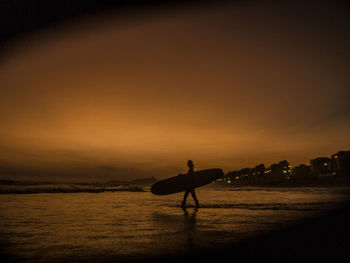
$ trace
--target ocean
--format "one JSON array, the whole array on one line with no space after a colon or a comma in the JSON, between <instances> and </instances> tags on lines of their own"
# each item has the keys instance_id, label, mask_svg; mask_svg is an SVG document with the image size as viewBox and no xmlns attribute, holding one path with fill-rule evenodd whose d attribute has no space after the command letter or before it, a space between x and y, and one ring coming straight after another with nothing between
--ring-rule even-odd
<instances>
[{"instance_id":1,"label":"ocean","mask_svg":"<svg viewBox=\"0 0 350 263\"><path fill-rule=\"evenodd\" d=\"M115 262L143 259L161 256L166 257L190 251L199 251L223 244L239 242L319 215L335 208L348 198L350 187L305 187L285 188L247 187L227 188L203 187L196 190L201 207L197 210L192 199L188 197L188 207L185 212L179 207L184 193L162 196L157 196L150 193L147 187L143 191L127 190L123 191L91 192L79 192L73 193L65 192L47 193L47 187L42 186L42 192L23 194L0 194L0 241L2 252L10 262L103 262L111 259Z\"/></svg>"}]
</instances>

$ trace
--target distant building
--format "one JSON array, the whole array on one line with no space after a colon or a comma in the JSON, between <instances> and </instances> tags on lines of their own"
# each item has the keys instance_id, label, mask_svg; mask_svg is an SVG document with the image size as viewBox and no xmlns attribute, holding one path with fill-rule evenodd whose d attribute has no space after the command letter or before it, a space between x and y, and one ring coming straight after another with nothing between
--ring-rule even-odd
<instances>
[{"instance_id":1,"label":"distant building","mask_svg":"<svg viewBox=\"0 0 350 263\"><path fill-rule=\"evenodd\" d=\"M312 174L322 176L332 175L333 170L332 167L332 162L330 158L324 157L320 157L315 159L310 160L311 175Z\"/></svg>"},{"instance_id":2,"label":"distant building","mask_svg":"<svg viewBox=\"0 0 350 263\"><path fill-rule=\"evenodd\" d=\"M245 177L252 176L254 172L254 169L248 168L244 168L240 170L241 176L241 177Z\"/></svg>"},{"instance_id":3,"label":"distant building","mask_svg":"<svg viewBox=\"0 0 350 263\"><path fill-rule=\"evenodd\" d=\"M260 164L258 165L254 168L256 172L257 177L258 176L261 176L265 174L266 169L264 164Z\"/></svg>"},{"instance_id":4,"label":"distant building","mask_svg":"<svg viewBox=\"0 0 350 263\"><path fill-rule=\"evenodd\" d=\"M291 170L291 165L285 160L284 160L277 163L273 164L269 167L268 172L269 170L269 176L270 176L274 178L274 180L279 180L290 179Z\"/></svg>"},{"instance_id":5,"label":"distant building","mask_svg":"<svg viewBox=\"0 0 350 263\"><path fill-rule=\"evenodd\" d=\"M317 178L316 176L311 174L311 170L310 166L303 164L301 164L301 165L293 167L291 171L291 175L293 179L296 183L309 183L315 180Z\"/></svg>"},{"instance_id":6,"label":"distant building","mask_svg":"<svg viewBox=\"0 0 350 263\"><path fill-rule=\"evenodd\" d=\"M266 169L264 164L260 164L252 168L244 168L240 170L231 171L226 175L226 179L227 183L233 183L238 180L241 182L248 183L256 183L264 179L267 169Z\"/></svg>"},{"instance_id":7,"label":"distant building","mask_svg":"<svg viewBox=\"0 0 350 263\"><path fill-rule=\"evenodd\" d=\"M331 159L333 171L336 174L345 174L350 175L350 151L340 151L332 155L332 161Z\"/></svg>"},{"instance_id":8,"label":"distant building","mask_svg":"<svg viewBox=\"0 0 350 263\"><path fill-rule=\"evenodd\" d=\"M301 165L293 167L291 171L291 175L294 177L310 177L311 173L311 169L310 166L303 164L301 164Z\"/></svg>"},{"instance_id":9,"label":"distant building","mask_svg":"<svg viewBox=\"0 0 350 263\"><path fill-rule=\"evenodd\" d=\"M232 181L240 179L241 174L240 171L233 171L229 172L226 176L226 181L229 183L233 182Z\"/></svg>"}]
</instances>

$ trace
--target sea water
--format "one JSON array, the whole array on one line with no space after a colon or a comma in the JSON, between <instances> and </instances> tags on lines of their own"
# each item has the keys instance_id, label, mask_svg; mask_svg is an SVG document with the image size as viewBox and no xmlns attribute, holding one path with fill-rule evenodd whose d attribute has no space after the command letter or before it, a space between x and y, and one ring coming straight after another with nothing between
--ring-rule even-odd
<instances>
[{"instance_id":1,"label":"sea water","mask_svg":"<svg viewBox=\"0 0 350 263\"><path fill-rule=\"evenodd\" d=\"M349 188L339 187L265 188L243 187L241 188L200 188L196 190L201 207L197 211L193 206L193 201L189 195L188 202L189 208L184 211L179 207L184 193L162 196L153 195L147 190L143 192L130 192L126 191L94 193L47 193L25 194L0 194L0 242L3 252L11 260L19 262L72 262L77 261L102 262L110 258L115 262L155 256L165 256L235 242L315 216L335 207L348 198Z\"/></svg>"}]
</instances>

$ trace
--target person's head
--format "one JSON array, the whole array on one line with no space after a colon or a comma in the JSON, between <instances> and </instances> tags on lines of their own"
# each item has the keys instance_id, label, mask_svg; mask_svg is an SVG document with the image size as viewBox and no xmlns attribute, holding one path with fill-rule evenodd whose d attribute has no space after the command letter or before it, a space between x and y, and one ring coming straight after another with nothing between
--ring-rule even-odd
<instances>
[{"instance_id":1,"label":"person's head","mask_svg":"<svg viewBox=\"0 0 350 263\"><path fill-rule=\"evenodd\" d=\"M188 160L187 162L187 166L190 168L194 168L194 165L192 160Z\"/></svg>"}]
</instances>

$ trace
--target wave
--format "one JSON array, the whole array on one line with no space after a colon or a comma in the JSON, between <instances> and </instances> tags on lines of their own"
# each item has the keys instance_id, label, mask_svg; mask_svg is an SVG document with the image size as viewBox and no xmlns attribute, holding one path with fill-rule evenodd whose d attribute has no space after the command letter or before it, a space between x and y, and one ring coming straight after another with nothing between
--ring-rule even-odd
<instances>
[{"instance_id":1,"label":"wave","mask_svg":"<svg viewBox=\"0 0 350 263\"><path fill-rule=\"evenodd\" d=\"M0 194L23 194L46 193L91 193L114 192L118 192L122 191L133 192L146 192L146 190L139 186L130 186L108 187L84 187L72 185L54 186L39 186L21 187L0 187Z\"/></svg>"}]
</instances>

